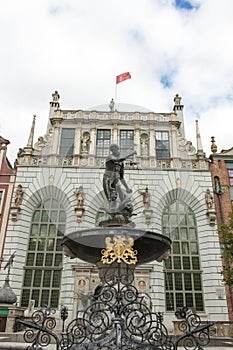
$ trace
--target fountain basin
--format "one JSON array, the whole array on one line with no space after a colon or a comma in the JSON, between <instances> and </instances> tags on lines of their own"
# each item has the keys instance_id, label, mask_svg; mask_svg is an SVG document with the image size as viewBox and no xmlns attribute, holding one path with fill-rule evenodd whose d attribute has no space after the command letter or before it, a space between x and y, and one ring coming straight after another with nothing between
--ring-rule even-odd
<instances>
[{"instance_id":1,"label":"fountain basin","mask_svg":"<svg viewBox=\"0 0 233 350\"><path fill-rule=\"evenodd\" d=\"M103 228L99 227L91 229L87 229L74 232L64 236L62 245L63 245L65 254L72 258L78 258L86 262L94 264L98 263L101 259L102 256L101 251L106 248L105 238L109 237L112 238L115 236L119 236L132 237L134 240L134 244L133 249L137 251L138 264L144 264L156 260L160 260L163 255L171 248L171 240L166 236L150 231L126 227L120 226L122 227L105 227Z\"/></svg>"}]
</instances>

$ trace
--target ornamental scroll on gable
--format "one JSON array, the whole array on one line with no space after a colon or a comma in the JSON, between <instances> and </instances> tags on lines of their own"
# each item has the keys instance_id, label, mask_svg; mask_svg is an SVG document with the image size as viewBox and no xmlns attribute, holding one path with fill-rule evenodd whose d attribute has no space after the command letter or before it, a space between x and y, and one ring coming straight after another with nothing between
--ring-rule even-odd
<instances>
[{"instance_id":1,"label":"ornamental scroll on gable","mask_svg":"<svg viewBox=\"0 0 233 350\"><path fill-rule=\"evenodd\" d=\"M40 152L44 149L48 149L51 144L51 140L52 132L53 132L52 128L50 128L48 133L43 136L44 137L40 136L34 146L34 150L38 152L38 151Z\"/></svg>"},{"instance_id":2,"label":"ornamental scroll on gable","mask_svg":"<svg viewBox=\"0 0 233 350\"><path fill-rule=\"evenodd\" d=\"M178 148L180 152L182 152L186 153L190 156L194 156L196 154L196 150L194 146L193 146L191 141L187 141L182 135L179 130L178 133L178 138L177 136L178 142Z\"/></svg>"}]
</instances>

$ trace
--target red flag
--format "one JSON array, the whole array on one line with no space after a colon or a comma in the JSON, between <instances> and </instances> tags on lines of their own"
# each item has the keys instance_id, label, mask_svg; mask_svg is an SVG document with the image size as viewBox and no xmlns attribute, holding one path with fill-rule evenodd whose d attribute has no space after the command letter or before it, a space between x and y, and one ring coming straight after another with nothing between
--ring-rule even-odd
<instances>
[{"instance_id":1,"label":"red flag","mask_svg":"<svg viewBox=\"0 0 233 350\"><path fill-rule=\"evenodd\" d=\"M117 84L124 81L124 80L131 79L131 76L129 72L125 72L127 73L123 73L117 76L116 77L116 84Z\"/></svg>"}]
</instances>

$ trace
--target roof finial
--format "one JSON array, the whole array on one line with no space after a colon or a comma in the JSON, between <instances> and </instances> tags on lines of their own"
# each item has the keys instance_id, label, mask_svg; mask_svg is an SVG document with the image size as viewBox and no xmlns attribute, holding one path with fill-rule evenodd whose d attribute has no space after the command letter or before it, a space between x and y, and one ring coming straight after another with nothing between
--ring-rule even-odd
<instances>
[{"instance_id":1,"label":"roof finial","mask_svg":"<svg viewBox=\"0 0 233 350\"><path fill-rule=\"evenodd\" d=\"M211 141L212 145L211 143L211 149L212 153L217 153L217 145L215 143L215 137L213 136L211 136Z\"/></svg>"},{"instance_id":2,"label":"roof finial","mask_svg":"<svg viewBox=\"0 0 233 350\"><path fill-rule=\"evenodd\" d=\"M178 110L182 111L183 109L183 105L180 104L182 98L180 97L178 93L177 93L174 98L174 102L175 104L173 108L173 111L178 111Z\"/></svg>"},{"instance_id":3,"label":"roof finial","mask_svg":"<svg viewBox=\"0 0 233 350\"><path fill-rule=\"evenodd\" d=\"M53 100L50 102L50 106L54 108L58 108L60 107L59 100L60 96L58 92L59 91L55 91L52 95Z\"/></svg>"},{"instance_id":4,"label":"roof finial","mask_svg":"<svg viewBox=\"0 0 233 350\"><path fill-rule=\"evenodd\" d=\"M31 148L31 149L33 148L34 132L35 128L35 124L36 114L34 114L33 117L33 119L30 133L28 141L26 148Z\"/></svg>"},{"instance_id":5,"label":"roof finial","mask_svg":"<svg viewBox=\"0 0 233 350\"><path fill-rule=\"evenodd\" d=\"M197 155L202 157L205 156L204 151L203 153L203 148L202 144L201 137L199 129L198 120L195 120L196 124L196 132L197 148Z\"/></svg>"}]
</instances>

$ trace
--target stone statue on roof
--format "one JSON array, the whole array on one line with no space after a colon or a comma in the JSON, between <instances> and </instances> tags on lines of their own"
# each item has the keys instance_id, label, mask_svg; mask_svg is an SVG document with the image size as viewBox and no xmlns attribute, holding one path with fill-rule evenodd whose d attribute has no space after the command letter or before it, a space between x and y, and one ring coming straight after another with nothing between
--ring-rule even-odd
<instances>
[{"instance_id":1,"label":"stone statue on roof","mask_svg":"<svg viewBox=\"0 0 233 350\"><path fill-rule=\"evenodd\" d=\"M113 98L112 98L109 105L110 111L113 112L115 108L115 103Z\"/></svg>"}]
</instances>

